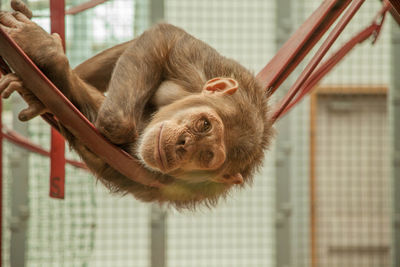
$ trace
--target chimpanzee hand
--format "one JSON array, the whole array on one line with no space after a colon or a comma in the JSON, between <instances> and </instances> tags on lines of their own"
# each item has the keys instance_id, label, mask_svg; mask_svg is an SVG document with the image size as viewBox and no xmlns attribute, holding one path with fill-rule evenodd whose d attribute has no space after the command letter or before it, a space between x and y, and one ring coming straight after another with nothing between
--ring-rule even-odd
<instances>
[{"instance_id":1,"label":"chimpanzee hand","mask_svg":"<svg viewBox=\"0 0 400 267\"><path fill-rule=\"evenodd\" d=\"M5 75L0 78L0 93L3 98L8 98L13 92L17 91L28 105L28 107L20 112L18 118L22 121L27 121L35 117L48 111L39 99L23 86L23 82L20 79L16 74L11 73L6 75Z\"/></svg>"},{"instance_id":2,"label":"chimpanzee hand","mask_svg":"<svg viewBox=\"0 0 400 267\"><path fill-rule=\"evenodd\" d=\"M58 34L50 34L45 31L35 23L30 20L31 14L30 10L19 0L12 0L11 5L15 12L0 11L0 28L3 29L42 70L56 65L65 61L66 57L63 50L61 39Z\"/></svg>"}]
</instances>

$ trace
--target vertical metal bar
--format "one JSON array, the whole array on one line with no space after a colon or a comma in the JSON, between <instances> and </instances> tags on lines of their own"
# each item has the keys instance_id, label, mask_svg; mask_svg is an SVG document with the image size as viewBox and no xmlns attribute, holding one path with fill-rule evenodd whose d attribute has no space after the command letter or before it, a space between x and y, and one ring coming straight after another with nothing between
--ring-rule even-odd
<instances>
[{"instance_id":1,"label":"vertical metal bar","mask_svg":"<svg viewBox=\"0 0 400 267\"><path fill-rule=\"evenodd\" d=\"M11 205L11 218L9 218L9 226L11 231L10 242L10 266L25 266L26 254L27 226L27 221L29 217L29 205L28 200L29 186L28 182L29 176L29 153L25 150L15 146L9 160L11 181L11 195L10 199ZM28 124L22 123L17 119L19 111L26 106L21 97L14 95L12 97L12 104L13 122L12 120L13 129L26 136L28 135ZM0 183L4 183L2 179ZM1 226L1 231L4 231ZM25 0L22 1L26 3Z\"/></svg>"},{"instance_id":2,"label":"vertical metal bar","mask_svg":"<svg viewBox=\"0 0 400 267\"><path fill-rule=\"evenodd\" d=\"M154 24L164 20L164 0L150 0L150 24Z\"/></svg>"},{"instance_id":3,"label":"vertical metal bar","mask_svg":"<svg viewBox=\"0 0 400 267\"><path fill-rule=\"evenodd\" d=\"M166 259L166 224L167 212L157 205L153 205L151 209L151 252L150 250L151 258L151 267L163 267L167 266ZM150 25L152 25L163 20L164 18L164 0L150 0L149 4L149 19Z\"/></svg>"},{"instance_id":4,"label":"vertical metal bar","mask_svg":"<svg viewBox=\"0 0 400 267\"><path fill-rule=\"evenodd\" d=\"M161 208L161 207L157 205L153 205L151 209L151 252L150 250L151 258L151 267L165 267L166 265L166 211Z\"/></svg>"},{"instance_id":5,"label":"vertical metal bar","mask_svg":"<svg viewBox=\"0 0 400 267\"><path fill-rule=\"evenodd\" d=\"M51 31L53 33L58 33L63 41L63 46L65 49L65 0L50 0L50 11Z\"/></svg>"},{"instance_id":6,"label":"vertical metal bar","mask_svg":"<svg viewBox=\"0 0 400 267\"><path fill-rule=\"evenodd\" d=\"M291 152L290 148L291 136L291 126L290 124L291 116L287 116L278 122L276 126L279 133L279 137L276 142L277 149L276 166L276 254L276 267L287 267L291 266L291 233L290 229L291 215L290 178L291 174ZM292 14L291 0L276 0L276 26L277 30L276 37L276 46L277 48L281 47L290 36L292 24ZM282 86L278 93L280 99L288 90L287 86Z\"/></svg>"},{"instance_id":7,"label":"vertical metal bar","mask_svg":"<svg viewBox=\"0 0 400 267\"><path fill-rule=\"evenodd\" d=\"M311 95L310 106L310 155L309 153L310 161L310 182L309 186L310 194L310 247L311 267L317 267L317 241L316 208L317 199L316 198L316 162L316 135L317 127L316 123L317 109L317 102L318 96L316 91Z\"/></svg>"},{"instance_id":8,"label":"vertical metal bar","mask_svg":"<svg viewBox=\"0 0 400 267\"><path fill-rule=\"evenodd\" d=\"M64 139L60 133L52 127L51 129L51 146L50 157L51 161L50 182L50 191L49 193L51 197L64 199L65 189L65 143ZM65 50L65 0L50 0L50 10L51 32L54 33L58 33L61 37L64 49Z\"/></svg>"},{"instance_id":9,"label":"vertical metal bar","mask_svg":"<svg viewBox=\"0 0 400 267\"><path fill-rule=\"evenodd\" d=\"M11 232L10 255L10 266L25 266L26 245L27 231L27 220L29 216L28 193L29 163L29 153L22 148L16 146L13 148L11 156L9 160L11 169L11 191L10 195L11 201L11 211L10 226ZM28 133L28 124L19 122L17 118L18 116L18 112L24 108L25 104L19 96L14 95L12 99L13 115L13 129L26 137Z\"/></svg>"},{"instance_id":10,"label":"vertical metal bar","mask_svg":"<svg viewBox=\"0 0 400 267\"><path fill-rule=\"evenodd\" d=\"M398 74L400 67L400 27L396 24L393 23L391 31L391 83L389 97L389 108L391 124L392 158L391 165L393 184L393 207L394 211L393 222L393 247L392 252L393 262L393 266L400 266L400 192L400 138L399 140L400 132L400 79L398 78Z\"/></svg>"}]
</instances>

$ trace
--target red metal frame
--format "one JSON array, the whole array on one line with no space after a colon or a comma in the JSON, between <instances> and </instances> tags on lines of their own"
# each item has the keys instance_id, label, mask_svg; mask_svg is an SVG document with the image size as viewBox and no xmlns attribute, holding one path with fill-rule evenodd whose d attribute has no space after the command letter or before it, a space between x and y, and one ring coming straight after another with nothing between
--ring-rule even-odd
<instances>
[{"instance_id":1,"label":"red metal frame","mask_svg":"<svg viewBox=\"0 0 400 267\"><path fill-rule=\"evenodd\" d=\"M1 133L1 137L12 143L21 147L29 151L43 156L50 157L51 153L48 151L33 143L28 139L14 131L9 129L6 129L3 125L3 130ZM69 159L66 159L66 163L70 164L70 165L81 169L88 170L86 165L82 162Z\"/></svg>"},{"instance_id":2,"label":"red metal frame","mask_svg":"<svg viewBox=\"0 0 400 267\"><path fill-rule=\"evenodd\" d=\"M68 9L65 13L67 15L73 15L77 14L86 10L94 7L108 1L109 0L92 0L76 6Z\"/></svg>"},{"instance_id":3,"label":"red metal frame","mask_svg":"<svg viewBox=\"0 0 400 267\"><path fill-rule=\"evenodd\" d=\"M50 191L49 193L50 197L64 199L65 195L65 143L64 139L60 133L55 129L51 127L51 139L50 162ZM63 46L65 51L65 0L50 0L50 11L51 33L57 33L61 37Z\"/></svg>"}]
</instances>

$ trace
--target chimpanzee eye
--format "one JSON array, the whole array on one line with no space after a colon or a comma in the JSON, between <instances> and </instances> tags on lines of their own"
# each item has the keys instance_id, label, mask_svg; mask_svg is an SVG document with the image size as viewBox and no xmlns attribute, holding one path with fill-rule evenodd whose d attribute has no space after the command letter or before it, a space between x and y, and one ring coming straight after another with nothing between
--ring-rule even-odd
<instances>
[{"instance_id":1,"label":"chimpanzee eye","mask_svg":"<svg viewBox=\"0 0 400 267\"><path fill-rule=\"evenodd\" d=\"M196 132L200 133L204 133L209 132L212 126L209 120L205 118L201 118L196 122L195 127Z\"/></svg>"},{"instance_id":2,"label":"chimpanzee eye","mask_svg":"<svg viewBox=\"0 0 400 267\"><path fill-rule=\"evenodd\" d=\"M210 130L211 128L211 124L207 119L203 119L203 132L206 132Z\"/></svg>"}]
</instances>

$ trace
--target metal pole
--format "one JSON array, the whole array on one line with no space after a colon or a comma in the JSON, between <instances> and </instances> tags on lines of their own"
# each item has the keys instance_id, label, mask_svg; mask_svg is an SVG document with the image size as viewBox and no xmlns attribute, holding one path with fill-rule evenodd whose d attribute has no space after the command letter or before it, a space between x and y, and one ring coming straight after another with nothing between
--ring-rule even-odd
<instances>
[{"instance_id":1,"label":"metal pole","mask_svg":"<svg viewBox=\"0 0 400 267\"><path fill-rule=\"evenodd\" d=\"M63 199L65 192L65 143L64 139L60 133L53 128L51 128L51 135L50 166L50 191L49 193L51 197ZM57 33L60 35L64 49L65 51L65 0L50 0L50 11L51 33Z\"/></svg>"},{"instance_id":2,"label":"metal pole","mask_svg":"<svg viewBox=\"0 0 400 267\"><path fill-rule=\"evenodd\" d=\"M393 222L393 248L392 252L393 262L393 266L400 266L400 138L399 140L400 132L400 79L397 77L400 69L400 28L396 23L392 23L391 36L391 83L389 97L389 112L391 121L391 125L392 157L391 165L393 184L393 207L394 211Z\"/></svg>"},{"instance_id":3,"label":"metal pole","mask_svg":"<svg viewBox=\"0 0 400 267\"><path fill-rule=\"evenodd\" d=\"M150 252L151 256L151 267L166 267L166 215L167 217L166 211L161 208L161 207L157 205L153 205L151 209L151 250Z\"/></svg>"},{"instance_id":4,"label":"metal pole","mask_svg":"<svg viewBox=\"0 0 400 267\"><path fill-rule=\"evenodd\" d=\"M291 267L291 235L290 231L291 207L290 186L291 166L291 151L290 147L291 137L291 124L290 126L291 116L287 116L279 121L276 127L279 134L279 137L276 142L277 149L276 164L276 254L276 267ZM292 23L291 6L291 0L276 0L276 26L277 30L276 37L276 44L277 48L281 47L290 36ZM282 86L277 94L280 99L287 92L288 88L284 86Z\"/></svg>"},{"instance_id":5,"label":"metal pole","mask_svg":"<svg viewBox=\"0 0 400 267\"><path fill-rule=\"evenodd\" d=\"M151 252L150 250L151 258L151 267L166 267L166 229L167 229L166 222L167 214L165 210L158 205L153 205L151 209ZM150 26L161 21L164 19L164 0L150 0L149 13L149 18Z\"/></svg>"},{"instance_id":6,"label":"metal pole","mask_svg":"<svg viewBox=\"0 0 400 267\"><path fill-rule=\"evenodd\" d=\"M150 24L152 25L161 21L164 20L164 0L150 0Z\"/></svg>"},{"instance_id":7,"label":"metal pole","mask_svg":"<svg viewBox=\"0 0 400 267\"><path fill-rule=\"evenodd\" d=\"M9 160L11 169L11 190L10 194L11 202L11 214L10 223L9 223L11 232L10 255L10 266L25 266L26 245L27 231L27 221L29 217L29 213L28 194L29 190L28 186L29 170L29 153L22 148L16 146L12 148L12 153ZM28 124L19 122L17 118L18 116L18 112L24 108L25 104L19 96L14 95L12 99L13 115L13 129L17 131L24 136L28 136Z\"/></svg>"}]
</instances>

